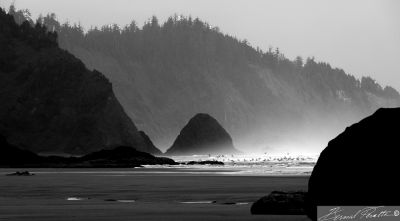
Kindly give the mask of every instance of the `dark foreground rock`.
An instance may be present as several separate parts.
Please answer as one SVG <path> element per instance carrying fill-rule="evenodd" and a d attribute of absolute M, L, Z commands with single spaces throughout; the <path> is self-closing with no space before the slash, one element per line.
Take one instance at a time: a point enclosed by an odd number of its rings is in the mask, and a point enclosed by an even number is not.
<path fill-rule="evenodd" d="M 198 114 L 193 117 L 181 131 L 171 147 L 167 150 L 166 155 L 183 155 L 206 154 L 235 154 L 240 153 L 233 147 L 233 142 L 231 136 L 227 132 L 214 118 L 207 114 Z"/>
<path fill-rule="evenodd" d="M 305 215 L 305 200 L 306 192 L 288 192 L 274 191 L 267 196 L 263 197 L 254 203 L 251 208 L 251 214 L 271 214 L 278 215 Z"/>
<path fill-rule="evenodd" d="M 317 220 L 316 213 L 316 206 L 321 205 L 363 205 L 377 206 L 384 205 L 400 205 L 400 180 L 398 176 L 400 138 L 399 140 L 400 116 L 400 108 L 395 108 L 391 109 L 380 109 L 372 115 L 349 127 L 342 133 L 334 139 L 330 141 L 328 145 L 322 152 L 314 168 L 309 181 L 308 191 L 309 195 L 307 202 L 307 213 L 313 220 Z"/>
<path fill-rule="evenodd" d="M 138 151 L 133 148 L 124 146 L 109 150 L 103 150 L 91 153 L 81 157 L 40 156 L 27 150 L 22 150 L 12 145 L 8 145 L 6 141 L 0 137 L 0 142 L 3 141 L 9 146 L 3 145 L 0 149 L 0 167 L 15 168 L 26 168 L 30 167 L 37 168 L 39 167 L 44 168 L 125 168 L 140 167 L 143 165 L 173 165 L 177 164 L 174 160 L 164 157 L 156 157 L 148 153 Z"/>
<path fill-rule="evenodd" d="M 190 161 L 185 164 L 187 165 L 224 165 L 224 163 L 220 161 L 211 160 L 208 160 L 204 161 Z"/>

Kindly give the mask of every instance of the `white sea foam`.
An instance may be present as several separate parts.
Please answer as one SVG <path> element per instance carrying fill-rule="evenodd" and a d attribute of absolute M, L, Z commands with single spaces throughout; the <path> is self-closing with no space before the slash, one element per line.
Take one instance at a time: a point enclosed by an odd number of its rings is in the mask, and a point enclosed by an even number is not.
<path fill-rule="evenodd" d="M 183 201 L 185 202 L 181 202 L 179 203 L 188 204 L 209 204 L 216 203 L 216 201 Z"/>
<path fill-rule="evenodd" d="M 66 200 L 71 201 L 76 201 L 87 200 L 88 198 L 74 197 L 67 197 Z"/>
<path fill-rule="evenodd" d="M 118 202 L 125 203 L 132 203 L 136 201 L 134 200 L 117 200 Z"/>

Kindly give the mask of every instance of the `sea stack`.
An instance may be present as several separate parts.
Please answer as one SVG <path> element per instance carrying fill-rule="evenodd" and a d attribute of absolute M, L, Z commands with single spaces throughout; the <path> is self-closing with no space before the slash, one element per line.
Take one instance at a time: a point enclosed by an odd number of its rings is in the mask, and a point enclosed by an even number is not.
<path fill-rule="evenodd" d="M 167 150 L 166 155 L 192 155 L 199 154 L 197 155 L 210 154 L 234 154 L 240 152 L 234 148 L 232 138 L 227 132 L 218 122 L 218 121 L 209 115 L 207 114 L 201 113 L 195 115 L 185 126 L 180 132 L 178 136 L 171 147 Z"/>
<path fill-rule="evenodd" d="M 359 206 L 377 206 L 400 205 L 400 181 L 398 177 L 399 144 L 400 108 L 394 108 L 390 109 L 379 109 L 372 115 L 349 127 L 342 133 L 334 139 L 330 141 L 328 145 L 322 152 L 314 168 L 309 181 L 307 206 L 308 214 L 313 220 L 317 220 L 317 206 L 325 205 L 334 206 L 356 205 Z"/>

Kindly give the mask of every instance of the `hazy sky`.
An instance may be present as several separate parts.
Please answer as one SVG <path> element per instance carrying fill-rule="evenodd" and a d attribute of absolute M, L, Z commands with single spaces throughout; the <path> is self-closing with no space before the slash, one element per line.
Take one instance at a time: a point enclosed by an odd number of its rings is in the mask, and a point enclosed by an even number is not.
<path fill-rule="evenodd" d="M 124 26 L 133 19 L 141 25 L 151 16 L 156 15 L 162 21 L 174 13 L 198 17 L 214 26 L 218 26 L 222 32 L 247 40 L 254 46 L 258 46 L 265 50 L 270 46 L 279 47 L 281 52 L 291 59 L 298 55 L 305 57 L 314 56 L 316 60 L 329 62 L 332 66 L 343 68 L 346 72 L 357 76 L 370 75 L 383 85 L 391 85 L 400 91 L 400 1 L 396 0 L 291 0 L 195 0 L 71 0 L 15 0 L 16 8 L 28 8 L 34 17 L 41 13 L 55 12 L 60 21 L 79 22 L 85 27 L 114 23 Z M 13 0 L 0 0 L 0 5 L 8 7 Z"/>

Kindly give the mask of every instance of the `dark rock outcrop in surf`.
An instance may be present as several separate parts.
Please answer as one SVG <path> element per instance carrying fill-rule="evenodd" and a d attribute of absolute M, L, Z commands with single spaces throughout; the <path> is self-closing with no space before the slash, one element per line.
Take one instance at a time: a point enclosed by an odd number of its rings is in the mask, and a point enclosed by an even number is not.
<path fill-rule="evenodd" d="M 28 171 L 17 171 L 14 173 L 6 174 L 6 176 L 33 176 L 36 174 L 31 173 Z"/>
<path fill-rule="evenodd" d="M 205 154 L 225 154 L 240 153 L 234 148 L 231 136 L 227 132 L 214 118 L 207 114 L 200 113 L 194 116 L 186 125 L 181 131 L 171 147 L 167 150 L 166 154 L 171 155 L 182 155 Z"/>
<path fill-rule="evenodd" d="M 395 108 L 391 109 L 379 109 L 372 115 L 349 127 L 342 133 L 334 139 L 330 141 L 328 145 L 322 152 L 314 168 L 309 181 L 307 206 L 308 214 L 313 220 L 317 220 L 316 213 L 316 206 L 321 205 L 361 205 L 363 206 L 400 205 L 400 179 L 398 178 L 399 144 L 400 112 L 400 108 Z"/>
<path fill-rule="evenodd" d="M 251 214 L 258 214 L 291 215 L 304 215 L 305 213 L 304 204 L 305 206 L 305 200 L 306 192 L 288 192 L 274 191 L 267 196 L 263 197 L 255 202 L 251 207 Z"/>
<path fill-rule="evenodd" d="M 222 166 L 225 165 L 223 162 L 214 160 L 206 160 L 204 161 L 190 161 L 185 164 L 188 165 L 218 165 Z"/>

